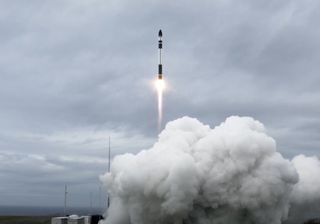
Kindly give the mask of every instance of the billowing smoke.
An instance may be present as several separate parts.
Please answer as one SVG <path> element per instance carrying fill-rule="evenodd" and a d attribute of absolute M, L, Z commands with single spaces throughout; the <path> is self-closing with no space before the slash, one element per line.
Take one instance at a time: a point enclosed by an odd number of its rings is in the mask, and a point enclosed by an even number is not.
<path fill-rule="evenodd" d="M 130 154 L 121 155 L 114 158 L 110 172 L 101 177 L 111 196 L 111 204 L 104 224 L 228 224 L 278 224 L 287 218 L 291 204 L 300 205 L 306 201 L 311 202 L 320 197 L 320 167 L 319 159 L 312 157 L 298 156 L 291 161 L 284 158 L 276 150 L 276 142 L 266 134 L 263 124 L 249 117 L 242 117 L 232 116 L 220 125 L 212 129 L 208 126 L 201 123 L 196 119 L 185 117 L 168 123 L 160 135 L 158 140 L 151 149 L 142 151 L 136 155 Z"/>
<path fill-rule="evenodd" d="M 289 215 L 288 223 L 301 223 L 311 217 L 315 217 L 320 218 L 320 160 L 316 157 L 307 157 L 303 155 L 298 155 L 292 159 L 292 164 L 296 169 L 298 173 L 299 177 L 299 181 L 294 187 L 293 191 L 291 195 L 291 207 Z"/>
<path fill-rule="evenodd" d="M 294 185 L 294 190 L 292 196 L 292 202 L 296 204 L 301 204 L 312 203 L 320 199 L 320 160 L 316 157 L 307 157 L 303 155 L 300 155 L 293 158 L 292 162 L 298 173 L 300 178 L 298 184 Z"/>

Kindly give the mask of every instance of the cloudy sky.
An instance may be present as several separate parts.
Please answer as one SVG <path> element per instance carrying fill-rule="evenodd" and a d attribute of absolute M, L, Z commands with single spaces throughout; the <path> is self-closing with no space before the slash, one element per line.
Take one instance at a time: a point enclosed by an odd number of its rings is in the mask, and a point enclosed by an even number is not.
<path fill-rule="evenodd" d="M 164 33 L 164 75 L 169 87 L 165 94 L 164 122 L 186 115 L 198 118 L 202 122 L 214 127 L 231 115 L 251 116 L 265 124 L 270 135 L 276 139 L 279 151 L 288 159 L 298 154 L 320 155 L 320 68 L 320 2 L 316 0 L 258 0 L 205 0 L 201 1 L 137 0 L 85 0 L 53 1 L 33 0 L 29 1 L 3 0 L 0 5 L 0 205 L 39 205 L 56 206 L 63 205 L 63 191 L 65 182 L 69 187 L 69 205 L 74 206 L 88 206 L 91 191 L 95 204 L 98 204 L 99 175 L 107 170 L 107 139 L 110 135 L 113 155 L 129 152 L 135 153 L 151 146 L 157 137 L 157 114 L 156 95 L 152 83 L 157 71 L 157 33 L 160 27 Z"/>

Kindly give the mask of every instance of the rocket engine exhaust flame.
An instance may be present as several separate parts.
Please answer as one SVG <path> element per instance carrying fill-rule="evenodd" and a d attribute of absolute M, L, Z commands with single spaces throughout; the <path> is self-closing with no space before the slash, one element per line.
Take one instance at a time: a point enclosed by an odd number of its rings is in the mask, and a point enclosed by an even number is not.
<path fill-rule="evenodd" d="M 160 132 L 161 128 L 163 112 L 163 92 L 165 88 L 165 83 L 163 79 L 157 79 L 155 82 L 155 86 L 157 91 L 158 103 L 158 129 Z"/>

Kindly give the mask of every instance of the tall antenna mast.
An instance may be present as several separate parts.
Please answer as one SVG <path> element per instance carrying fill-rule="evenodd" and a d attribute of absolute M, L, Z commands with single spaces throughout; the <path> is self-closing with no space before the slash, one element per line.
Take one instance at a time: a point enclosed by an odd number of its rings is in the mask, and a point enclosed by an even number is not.
<path fill-rule="evenodd" d="M 67 213 L 67 192 L 68 194 L 67 189 L 67 184 L 65 184 L 64 200 L 64 214 L 66 217 Z"/>
<path fill-rule="evenodd" d="M 101 198 L 101 185 L 99 185 L 99 211 L 102 211 Z"/>
<path fill-rule="evenodd" d="M 90 214 L 93 214 L 93 203 L 92 192 L 90 192 Z"/>
<path fill-rule="evenodd" d="M 110 164 L 111 166 L 110 161 L 111 147 L 110 146 L 111 144 L 110 139 L 110 135 L 109 137 L 109 141 L 108 154 L 108 172 L 110 172 Z"/>
<path fill-rule="evenodd" d="M 108 155 L 108 173 L 110 173 L 111 161 L 111 154 L 110 156 L 111 152 L 111 144 L 110 137 L 109 135 L 109 140 Z M 110 204 L 110 196 L 108 193 L 107 204 L 107 208 L 109 208 Z"/>

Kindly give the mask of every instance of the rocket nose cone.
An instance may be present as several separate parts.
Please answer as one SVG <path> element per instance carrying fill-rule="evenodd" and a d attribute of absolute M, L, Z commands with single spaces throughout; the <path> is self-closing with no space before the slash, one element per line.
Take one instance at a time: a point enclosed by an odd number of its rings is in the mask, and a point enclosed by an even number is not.
<path fill-rule="evenodd" d="M 162 37 L 162 32 L 160 28 L 158 35 L 158 37 Z"/>

